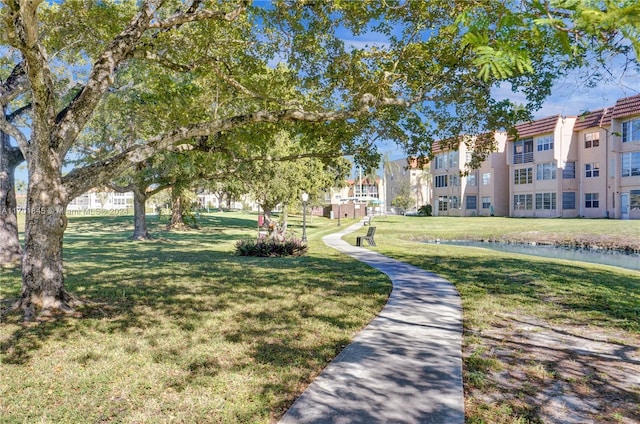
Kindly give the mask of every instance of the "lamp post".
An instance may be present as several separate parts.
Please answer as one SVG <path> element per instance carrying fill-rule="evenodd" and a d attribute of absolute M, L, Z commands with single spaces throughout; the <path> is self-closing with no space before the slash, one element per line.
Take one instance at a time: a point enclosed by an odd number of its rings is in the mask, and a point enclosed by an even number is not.
<path fill-rule="evenodd" d="M 341 226 L 341 196 L 339 195 L 337 196 L 338 204 L 338 226 Z"/>
<path fill-rule="evenodd" d="M 301 196 L 303 204 L 303 225 L 302 240 L 303 242 L 307 242 L 306 228 L 306 210 L 307 202 L 309 197 L 309 193 L 303 192 Z"/>

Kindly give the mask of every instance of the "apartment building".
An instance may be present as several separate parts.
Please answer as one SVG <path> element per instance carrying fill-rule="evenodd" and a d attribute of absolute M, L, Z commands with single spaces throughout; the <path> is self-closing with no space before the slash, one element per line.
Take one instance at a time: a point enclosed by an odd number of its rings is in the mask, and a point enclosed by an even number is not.
<path fill-rule="evenodd" d="M 416 209 L 425 204 L 432 204 L 434 216 L 499 216 L 553 218 L 595 218 L 640 219 L 640 94 L 618 100 L 613 106 L 575 116 L 553 116 L 516 125 L 517 137 L 507 138 L 506 134 L 496 133 L 493 138 L 493 152 L 474 170 L 468 165 L 476 140 L 461 143 L 456 151 L 434 144 L 434 158 L 428 165 L 426 176 L 423 169 L 419 169 L 415 161 L 399 160 L 385 172 L 389 201 L 393 200 L 395 191 L 402 184 L 410 184 L 416 194 Z M 419 186 L 421 193 L 414 189 Z"/>
<path fill-rule="evenodd" d="M 617 100 L 614 106 L 572 117 L 553 116 L 516 126 L 518 137 L 508 144 L 508 161 L 511 180 L 509 190 L 511 194 L 510 217 L 569 217 L 640 219 L 640 95 Z"/>
<path fill-rule="evenodd" d="M 510 217 L 578 217 L 577 199 L 579 176 L 576 172 L 578 160 L 578 150 L 575 144 L 571 143 L 576 117 L 553 116 L 539 120 L 520 124 L 516 126 L 518 137 L 507 144 L 507 161 L 509 168 Z"/>
<path fill-rule="evenodd" d="M 497 133 L 482 140 L 473 137 L 466 142 L 460 143 L 457 150 L 441 148 L 439 144 L 434 146 L 434 158 L 430 165 L 433 196 L 433 215 L 438 216 L 507 216 L 509 212 L 509 186 L 508 169 L 505 155 L 506 151 L 507 137 L 502 133 Z M 492 151 L 481 163 L 479 167 L 472 169 L 470 165 L 475 144 L 480 142 L 493 144 Z"/>

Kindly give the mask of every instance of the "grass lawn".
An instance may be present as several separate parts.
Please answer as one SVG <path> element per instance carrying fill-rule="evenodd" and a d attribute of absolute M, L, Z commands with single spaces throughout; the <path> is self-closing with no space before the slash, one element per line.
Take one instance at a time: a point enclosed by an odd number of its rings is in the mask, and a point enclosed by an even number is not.
<path fill-rule="evenodd" d="M 250 258 L 233 256 L 234 242 L 245 237 L 255 237 L 256 216 L 239 213 L 222 213 L 203 216 L 200 231 L 163 232 L 152 217 L 151 231 L 161 239 L 141 243 L 126 240 L 132 232 L 132 217 L 71 217 L 65 239 L 66 287 L 89 302 L 79 318 L 65 318 L 33 324 L 22 324 L 16 314 L 5 316 L 0 329 L 0 423 L 46 422 L 65 423 L 96 422 L 268 423 L 283 413 L 294 398 L 383 306 L 392 287 L 386 277 L 325 247 L 319 237 L 336 229 L 335 222 L 314 217 L 309 224 L 310 255 L 299 258 Z M 16 298 L 21 290 L 18 271 L 2 270 L 0 276 L 0 300 Z"/>
<path fill-rule="evenodd" d="M 65 240 L 66 288 L 90 302 L 79 317 L 23 325 L 16 314 L 5 316 L 0 328 L 0 422 L 101 422 L 268 423 L 277 419 L 311 380 L 383 306 L 392 287 L 386 277 L 325 247 L 319 238 L 336 230 L 336 222 L 314 217 L 308 225 L 310 255 L 299 258 L 245 258 L 232 255 L 235 241 L 255 235 L 256 215 L 221 213 L 203 216 L 200 230 L 167 233 L 152 219 L 151 230 L 160 239 L 141 243 L 126 240 L 132 231 L 131 217 L 71 217 Z M 477 424 L 563 422 L 563 417 L 550 416 L 548 410 L 562 410 L 557 405 L 588 398 L 592 423 L 636 423 L 640 414 L 640 389 L 634 376 L 640 375 L 640 273 L 612 267 L 469 248 L 421 243 L 432 239 L 585 239 L 632 245 L 640 239 L 640 221 L 406 217 L 375 217 L 377 251 L 437 273 L 453 281 L 462 296 L 464 311 L 464 373 L 467 422 Z M 0 276 L 0 306 L 20 293 L 19 273 L 2 269 Z M 583 353 L 602 340 L 602 349 L 614 346 L 613 354 L 593 355 Z M 345 237 L 354 244 L 356 233 Z"/>
<path fill-rule="evenodd" d="M 464 321 L 464 373 L 467 423 L 512 423 L 577 422 L 547 415 L 545 402 L 553 408 L 554 391 L 599 403 L 589 422 L 608 423 L 640 422 L 640 386 L 637 377 L 640 373 L 640 272 L 607 266 L 500 252 L 491 250 L 420 242 L 437 239 L 471 239 L 520 240 L 533 234 L 540 239 L 589 239 L 631 245 L 640 241 L 640 221 L 482 218 L 408 217 L 375 218 L 377 251 L 439 274 L 453 282 L 462 296 Z M 602 361 L 597 354 L 585 353 L 601 340 L 608 342 L 615 360 Z M 357 234 L 364 233 L 364 229 L 345 238 L 354 244 Z"/>

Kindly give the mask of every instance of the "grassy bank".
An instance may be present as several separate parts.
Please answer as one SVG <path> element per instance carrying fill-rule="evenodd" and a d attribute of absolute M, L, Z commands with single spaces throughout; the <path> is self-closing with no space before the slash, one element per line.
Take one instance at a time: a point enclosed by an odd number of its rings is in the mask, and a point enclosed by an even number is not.
<path fill-rule="evenodd" d="M 203 217 L 200 230 L 164 233 L 153 219 L 150 225 L 158 240 L 140 243 L 126 240 L 132 231 L 131 217 L 71 217 L 65 240 L 66 288 L 90 302 L 80 318 L 69 318 L 29 325 L 22 324 L 17 315 L 8 315 L 0 325 L 0 420 L 4 423 L 43 422 L 69 423 L 82 422 L 180 422 L 267 423 L 284 412 L 293 399 L 383 305 L 390 291 L 390 281 L 367 267 L 325 248 L 318 237 L 335 229 L 335 222 L 314 218 L 309 224 L 310 255 L 297 259 L 233 257 L 233 245 L 238 239 L 255 236 L 256 216 L 234 213 L 223 213 Z M 19 274 L 4 270 L 0 276 L 0 300 L 19 296 Z"/>
<path fill-rule="evenodd" d="M 534 234 L 541 239 L 560 238 L 567 240 L 589 237 L 607 242 L 613 239 L 618 243 L 632 244 L 640 240 L 640 221 L 511 219 L 501 218 L 431 218 L 395 217 L 375 218 L 377 251 L 439 274 L 453 282 L 462 296 L 464 321 L 465 390 L 467 421 L 474 423 L 515 423 L 563 422 L 561 418 L 545 416 L 545 402 L 552 406 L 552 390 L 599 403 L 599 409 L 589 417 L 600 423 L 618 423 L 635 422 L 640 415 L 640 386 L 623 374 L 639 375 L 640 371 L 640 273 L 615 267 L 499 252 L 486 249 L 423 243 L 418 241 L 440 239 L 480 239 L 511 240 Z M 610 344 L 614 360 L 602 361 L 598 351 L 590 352 L 590 345 L 601 339 Z M 543 344 L 534 339 L 545 335 Z M 346 238 L 354 243 L 356 233 Z M 572 348 L 574 338 L 581 348 Z"/>

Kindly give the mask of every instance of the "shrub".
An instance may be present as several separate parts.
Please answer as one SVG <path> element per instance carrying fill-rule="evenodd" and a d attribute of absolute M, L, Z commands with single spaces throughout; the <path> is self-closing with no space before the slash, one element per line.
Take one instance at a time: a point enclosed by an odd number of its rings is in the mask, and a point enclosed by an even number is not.
<path fill-rule="evenodd" d="M 307 245 L 299 239 L 293 238 L 281 241 L 268 238 L 261 238 L 257 240 L 250 239 L 238 241 L 235 246 L 236 251 L 236 255 L 241 256 L 272 257 L 295 256 L 302 256 L 306 254 L 308 249 Z"/>
<path fill-rule="evenodd" d="M 432 206 L 429 204 L 425 204 L 418 209 L 418 214 L 421 216 L 432 216 Z"/>

